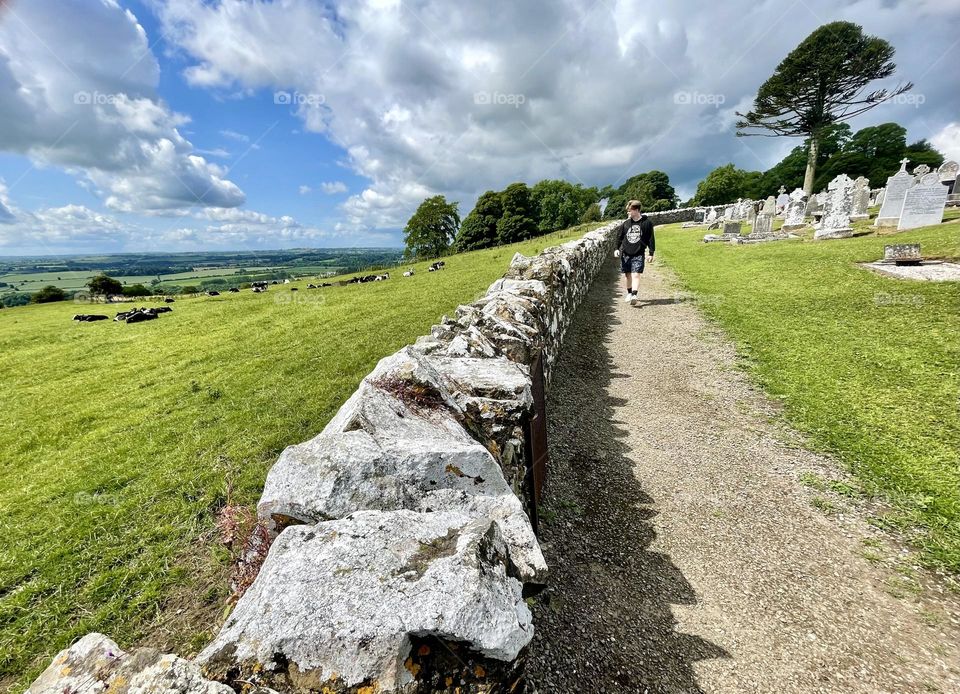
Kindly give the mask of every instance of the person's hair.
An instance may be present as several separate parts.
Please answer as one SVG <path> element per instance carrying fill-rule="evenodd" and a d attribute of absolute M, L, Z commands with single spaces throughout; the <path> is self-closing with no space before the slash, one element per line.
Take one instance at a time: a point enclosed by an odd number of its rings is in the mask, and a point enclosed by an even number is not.
<path fill-rule="evenodd" d="M 640 201 L 636 200 L 630 200 L 627 204 L 626 208 L 628 212 L 634 209 L 641 211 L 641 205 Z"/>

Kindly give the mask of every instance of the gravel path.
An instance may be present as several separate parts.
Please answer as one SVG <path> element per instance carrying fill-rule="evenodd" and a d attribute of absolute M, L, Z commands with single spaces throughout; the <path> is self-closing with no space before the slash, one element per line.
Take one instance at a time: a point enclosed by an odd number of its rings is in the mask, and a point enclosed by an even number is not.
<path fill-rule="evenodd" d="M 830 517 L 811 503 L 813 492 L 797 480 L 804 470 L 831 477 L 843 476 L 832 461 L 804 450 L 776 417 L 776 412 L 735 367 L 733 348 L 674 289 L 668 269 L 648 265 L 638 308 L 622 302 L 613 260 L 578 313 L 553 380 L 548 403 L 551 463 L 544 501 L 542 540 L 551 571 L 551 585 L 534 606 L 536 630 L 528 669 L 537 692 L 780 692 L 960 692 L 960 621 L 956 594 L 938 593 L 936 583 L 914 591 L 915 581 L 901 563 L 899 574 L 882 558 L 891 554 L 890 545 L 862 520 L 865 510 L 850 508 Z"/>

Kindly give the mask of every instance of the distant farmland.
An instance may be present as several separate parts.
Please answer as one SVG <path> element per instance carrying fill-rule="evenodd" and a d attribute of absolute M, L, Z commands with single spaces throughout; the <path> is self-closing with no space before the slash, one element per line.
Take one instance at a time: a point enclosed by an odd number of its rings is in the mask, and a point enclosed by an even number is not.
<path fill-rule="evenodd" d="M 142 284 L 161 293 L 174 291 L 184 286 L 230 286 L 254 279 L 308 278 L 354 272 L 366 268 L 393 265 L 400 261 L 401 252 L 397 249 L 299 249 L 285 251 L 251 252 L 154 254 L 132 254 L 93 256 L 72 256 L 36 258 L 0 258 L 0 294 L 23 293 L 29 294 L 51 284 L 69 292 L 82 291 L 90 278 L 102 272 L 114 277 L 126 285 Z"/>

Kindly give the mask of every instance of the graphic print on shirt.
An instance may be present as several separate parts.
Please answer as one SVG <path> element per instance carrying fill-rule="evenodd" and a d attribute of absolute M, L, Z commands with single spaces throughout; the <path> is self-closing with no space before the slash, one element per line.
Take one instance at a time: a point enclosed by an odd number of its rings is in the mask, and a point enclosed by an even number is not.
<path fill-rule="evenodd" d="M 635 244 L 641 241 L 642 235 L 641 226 L 639 222 L 632 224 L 626 235 L 626 241 L 631 244 Z"/>

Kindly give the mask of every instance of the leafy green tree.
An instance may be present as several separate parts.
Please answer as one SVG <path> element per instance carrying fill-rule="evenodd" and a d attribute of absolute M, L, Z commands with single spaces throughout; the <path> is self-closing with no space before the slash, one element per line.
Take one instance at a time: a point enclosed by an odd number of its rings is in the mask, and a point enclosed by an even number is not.
<path fill-rule="evenodd" d="M 583 223 L 587 223 L 601 221 L 602 217 L 599 204 L 595 203 L 588 207 L 582 216 L 580 222 Z"/>
<path fill-rule="evenodd" d="M 865 34 L 858 24 L 840 21 L 823 25 L 812 33 L 779 64 L 774 73 L 759 89 L 752 110 L 745 114 L 738 113 L 742 120 L 737 123 L 738 135 L 805 136 L 809 141 L 803 189 L 808 195 L 813 192 L 820 142 L 826 127 L 854 117 L 912 88 L 912 83 L 897 86 L 891 92 L 884 89 L 866 91 L 871 82 L 891 76 L 895 71 L 894 48 L 885 40 Z"/>
<path fill-rule="evenodd" d="M 29 293 L 19 292 L 7 292 L 9 293 L 4 293 L 0 299 L 4 307 L 10 308 L 28 304 L 31 300 L 31 296 Z"/>
<path fill-rule="evenodd" d="M 697 205 L 719 205 L 734 202 L 739 198 L 744 197 L 743 193 L 747 172 L 737 168 L 730 163 L 712 170 L 698 185 L 694 199 Z"/>
<path fill-rule="evenodd" d="M 944 155 L 938 151 L 929 143 L 924 138 L 904 148 L 904 156 L 909 159 L 914 166 L 925 164 L 935 169 L 942 165 L 945 159 Z"/>
<path fill-rule="evenodd" d="M 531 189 L 531 197 L 534 207 L 537 212 L 538 230 L 543 234 L 570 227 L 576 225 L 588 207 L 597 201 L 599 191 L 595 188 L 585 188 L 580 184 L 575 185 L 563 180 L 542 180 Z"/>
<path fill-rule="evenodd" d="M 89 280 L 86 285 L 89 289 L 91 294 L 108 296 L 113 295 L 120 295 L 123 291 L 123 286 L 120 281 L 113 278 L 103 273 L 94 277 Z"/>
<path fill-rule="evenodd" d="M 196 294 L 200 292 L 199 287 L 192 285 L 188 285 L 181 288 L 179 293 L 184 295 L 191 294 Z"/>
<path fill-rule="evenodd" d="M 141 297 L 150 296 L 155 293 L 140 283 L 123 288 L 123 295 L 129 297 Z"/>
<path fill-rule="evenodd" d="M 478 199 L 473 209 L 463 221 L 456 242 L 456 248 L 458 252 L 480 249 L 496 245 L 497 241 L 497 224 L 503 213 L 500 192 L 486 191 Z"/>
<path fill-rule="evenodd" d="M 775 196 L 781 186 L 790 191 L 802 187 L 808 159 L 809 139 L 801 146 L 795 147 L 783 160 L 763 174 L 759 197 Z M 838 123 L 824 128 L 818 150 L 817 168 L 823 166 L 827 161 L 844 147 L 851 137 L 851 129 L 848 123 Z"/>
<path fill-rule="evenodd" d="M 46 303 L 62 301 L 67 298 L 66 292 L 62 289 L 54 285 L 47 285 L 32 295 L 30 299 L 31 303 Z"/>
<path fill-rule="evenodd" d="M 440 256 L 447 252 L 456 237 L 461 221 L 458 212 L 458 203 L 448 203 L 443 195 L 438 195 L 424 200 L 405 226 L 405 257 L 428 258 Z"/>
<path fill-rule="evenodd" d="M 609 196 L 609 201 L 604 213 L 604 218 L 618 218 L 626 215 L 626 204 L 631 200 L 639 200 L 644 211 L 658 211 L 671 209 L 676 206 L 678 199 L 674 189 L 670 184 L 668 175 L 662 171 L 654 170 L 649 172 L 635 175 L 628 179 Z"/>
<path fill-rule="evenodd" d="M 501 194 L 501 204 L 503 213 L 497 224 L 497 238 L 499 244 L 508 244 L 534 237 L 539 231 L 535 220 L 536 214 L 531 197 L 530 188 L 524 183 L 518 182 L 509 185 Z"/>

